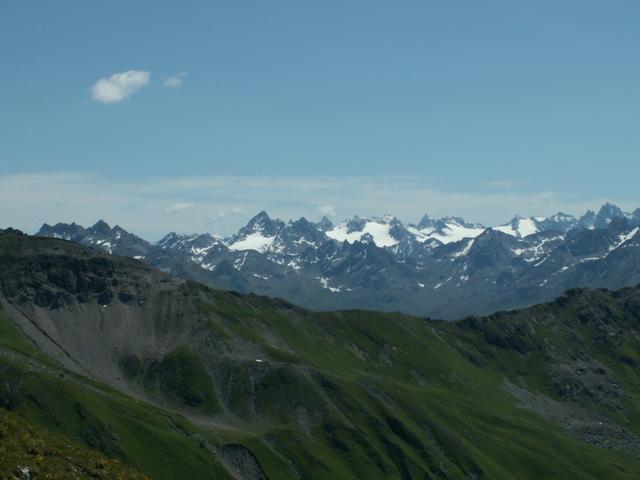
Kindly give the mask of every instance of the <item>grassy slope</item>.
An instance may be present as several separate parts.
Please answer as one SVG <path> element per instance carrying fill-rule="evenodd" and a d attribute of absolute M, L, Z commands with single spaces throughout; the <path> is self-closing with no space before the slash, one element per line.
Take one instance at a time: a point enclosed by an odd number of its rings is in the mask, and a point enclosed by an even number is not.
<path fill-rule="evenodd" d="M 519 407 L 501 388 L 501 375 L 490 369 L 480 369 L 453 352 L 449 344 L 458 333 L 445 323 L 434 334 L 432 325 L 406 316 L 397 322 L 385 315 L 360 312 L 326 314 L 305 318 L 305 329 L 298 328 L 291 316 L 259 306 L 260 328 L 256 328 L 256 307 L 232 298 L 228 306 L 218 299 L 216 321 L 219 329 L 228 329 L 236 337 L 240 331 L 259 346 L 269 344 L 260 331 L 280 334 L 279 341 L 287 346 L 286 354 L 274 347 L 265 348 L 265 363 L 278 365 L 262 381 L 257 408 L 261 420 L 250 427 L 255 433 L 233 429 L 217 429 L 204 435 L 213 443 L 233 442 L 245 445 L 258 457 L 269 478 L 291 478 L 294 471 L 304 478 L 423 478 L 465 478 L 474 474 L 481 478 L 638 478 L 640 466 L 616 452 L 589 446 L 567 437 L 558 427 Z M 209 451 L 201 447 L 194 436 L 182 433 L 196 430 L 182 419 L 66 373 L 61 378 L 59 370 L 30 368 L 4 357 L 0 364 L 3 380 L 20 379 L 19 395 L 13 409 L 23 417 L 136 466 L 154 478 L 174 478 L 182 474 L 194 478 L 207 478 L 218 469 L 217 479 L 226 476 Z M 39 355 L 2 321 L 3 345 L 10 345 L 19 351 Z M 300 428 L 296 411 L 316 408 L 323 421 L 312 423 L 307 433 Z M 313 372 L 305 378 L 280 360 L 282 356 L 296 359 L 295 366 L 305 365 Z M 355 345 L 358 353 L 353 355 L 347 345 Z M 269 361 L 270 354 L 279 359 Z"/>
<path fill-rule="evenodd" d="M 50 432 L 72 439 L 75 444 L 90 447 L 138 468 L 153 478 L 213 478 L 229 478 L 213 456 L 201 443 L 196 434 L 197 430 L 181 417 L 133 399 L 102 385 L 57 367 L 46 359 L 42 362 L 42 355 L 29 344 L 3 316 L 0 310 L 0 398 L 1 406 L 27 422 L 46 428 Z M 6 469 L 12 466 L 3 464 Z"/>
<path fill-rule="evenodd" d="M 311 478 L 350 478 L 357 476 L 399 478 L 416 478 L 426 471 L 430 477 L 464 478 L 474 474 L 488 478 L 601 478 L 633 478 L 640 473 L 640 465 L 619 453 L 586 445 L 567 436 L 559 427 L 520 407 L 502 388 L 503 376 L 509 374 L 509 364 L 519 364 L 534 377 L 538 364 L 534 356 L 507 349 L 501 350 L 489 345 L 473 329 L 462 329 L 452 324 L 428 322 L 409 317 L 363 312 L 344 312 L 333 314 L 285 313 L 274 310 L 268 301 L 255 297 L 244 300 L 216 292 L 209 313 L 216 323 L 214 330 L 227 332 L 226 338 L 243 337 L 262 347 L 266 360 L 285 372 L 293 364 L 310 372 L 308 385 L 294 375 L 285 375 L 264 386 L 262 419 L 273 418 L 272 424 L 263 428 L 263 436 L 290 461 L 298 471 L 312 472 Z M 317 409 L 322 420 L 307 433 L 302 433 L 296 412 L 298 408 Z M 487 362 L 499 357 L 499 365 L 480 367 L 468 360 L 470 351 Z M 476 348 L 476 344 L 489 351 L 489 355 Z M 278 399 L 270 401 L 266 394 Z"/>
<path fill-rule="evenodd" d="M 150 478 L 124 465 L 119 460 L 107 457 L 94 450 L 77 445 L 63 436 L 53 434 L 24 420 L 19 416 L 0 409 L 0 477 L 12 479 L 11 475 L 24 479 L 28 473 L 32 478 L 59 479 L 63 478 L 130 479 L 146 479 Z"/>
<path fill-rule="evenodd" d="M 558 425 L 520 406 L 503 387 L 505 380 L 560 401 L 568 401 L 554 382 L 552 367 L 590 359 L 603 366 L 626 394 L 609 402 L 590 398 L 590 390 L 578 391 L 570 400 L 623 424 L 632 432 L 640 432 L 640 383 L 635 366 L 640 357 L 639 340 L 633 333 L 640 315 L 624 292 L 615 295 L 599 292 L 580 292 L 548 306 L 454 324 L 427 321 L 402 315 L 355 311 L 317 314 L 298 309 L 283 302 L 253 296 L 243 297 L 190 284 L 179 291 L 207 321 L 193 322 L 190 340 L 161 359 L 140 359 L 122 364 L 127 380 L 156 399 L 193 416 L 197 429 L 181 418 L 55 367 L 18 334 L 8 321 L 0 322 L 0 374 L 4 381 L 0 395 L 3 405 L 31 422 L 120 458 L 155 478 L 223 478 L 227 476 L 211 452 L 201 445 L 241 444 L 252 450 L 270 479 L 307 478 L 559 478 L 640 478 L 640 463 L 616 450 L 599 448 L 573 439 Z"/>

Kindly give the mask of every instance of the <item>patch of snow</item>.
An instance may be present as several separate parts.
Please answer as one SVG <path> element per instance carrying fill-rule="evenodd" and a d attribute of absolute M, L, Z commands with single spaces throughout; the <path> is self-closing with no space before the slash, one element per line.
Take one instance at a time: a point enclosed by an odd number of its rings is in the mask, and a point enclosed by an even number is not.
<path fill-rule="evenodd" d="M 53 232 L 52 238 L 59 239 L 67 240 L 68 242 L 71 238 L 71 235 L 65 234 L 61 234 Z"/>
<path fill-rule="evenodd" d="M 111 242 L 102 239 L 95 241 L 95 244 L 105 251 L 110 254 L 112 254 L 112 250 L 113 244 L 112 246 Z"/>
<path fill-rule="evenodd" d="M 228 245 L 229 249 L 234 251 L 249 250 L 254 250 L 263 253 L 270 247 L 276 236 L 269 237 L 263 236 L 261 232 L 257 231 L 248 235 L 244 238 Z"/>
<path fill-rule="evenodd" d="M 284 252 L 286 247 L 284 243 L 282 241 L 278 240 L 279 241 L 275 241 L 268 247 L 264 250 L 269 250 L 271 253 L 280 254 Z"/>
<path fill-rule="evenodd" d="M 348 232 L 347 222 L 343 222 L 332 229 L 326 232 L 327 236 L 339 242 L 346 241 L 351 244 L 362 239 L 363 235 L 370 234 L 376 246 L 381 247 L 390 247 L 400 243 L 390 235 L 390 230 L 392 226 L 388 223 L 384 223 L 380 221 L 366 221 L 361 231 Z"/>
<path fill-rule="evenodd" d="M 525 219 L 520 219 L 519 222 L 518 229 L 522 238 L 538 232 L 538 227 L 533 218 L 529 218 Z"/>
<path fill-rule="evenodd" d="M 242 267 L 246 261 L 247 257 L 247 253 L 244 254 L 244 255 L 238 258 L 234 261 L 233 266 L 235 269 L 239 271 Z"/>
<path fill-rule="evenodd" d="M 505 225 L 493 227 L 493 230 L 499 231 L 506 234 L 516 237 L 518 236 L 518 232 L 515 230 L 511 224 L 506 224 L 508 225 Z"/>
<path fill-rule="evenodd" d="M 533 265 L 534 267 L 538 267 L 539 266 L 546 261 L 548 257 L 544 257 L 543 259 Z"/>
<path fill-rule="evenodd" d="M 463 249 L 458 252 L 455 253 L 451 256 L 455 257 L 459 257 L 467 255 L 473 245 L 475 241 L 475 238 L 473 238 L 468 240 L 467 244 L 463 247 Z"/>
<path fill-rule="evenodd" d="M 293 259 L 292 261 L 291 259 L 287 265 L 287 267 L 288 267 L 298 272 L 299 270 L 300 272 L 301 267 L 299 264 L 298 259 Z"/>
<path fill-rule="evenodd" d="M 430 239 L 434 239 L 445 244 L 456 242 L 468 238 L 474 238 L 482 234 L 486 230 L 483 228 L 470 228 L 453 221 L 449 221 L 441 231 L 435 231 L 431 226 L 421 230 L 414 227 L 408 227 L 408 230 L 415 235 L 417 240 L 423 243 Z"/>
<path fill-rule="evenodd" d="M 527 258 L 524 258 L 525 261 L 529 263 L 538 261 L 547 253 L 544 248 L 544 244 L 557 240 L 565 240 L 563 235 L 553 237 L 547 238 L 543 238 L 540 242 L 532 247 L 525 249 L 516 249 L 512 250 L 514 254 L 519 255 L 527 254 Z"/>
<path fill-rule="evenodd" d="M 514 227 L 513 222 L 508 224 L 495 227 L 493 229 L 501 232 L 515 237 L 519 237 L 523 238 L 527 236 L 538 232 L 539 230 L 537 225 L 533 218 L 516 218 Z"/>
<path fill-rule="evenodd" d="M 329 279 L 324 277 L 316 277 L 316 279 L 318 279 L 322 285 L 324 289 L 328 289 L 331 293 L 341 292 L 341 287 L 336 288 L 329 285 Z"/>
<path fill-rule="evenodd" d="M 616 244 L 611 246 L 608 251 L 612 251 L 616 249 L 621 246 L 636 235 L 640 229 L 640 227 L 635 227 L 632 231 L 625 235 L 625 234 L 619 236 L 619 240 Z"/>
<path fill-rule="evenodd" d="M 586 257 L 579 260 L 581 262 L 587 262 L 600 260 L 604 257 L 600 256 L 596 256 L 592 257 Z"/>
<path fill-rule="evenodd" d="M 295 240 L 292 242 L 298 245 L 305 244 L 311 246 L 315 246 L 315 243 L 312 242 L 303 237 L 299 238 L 301 239 Z"/>
<path fill-rule="evenodd" d="M 215 246 L 215 244 L 211 244 L 210 246 L 198 248 L 196 247 L 191 247 L 191 253 L 199 257 L 205 256 L 208 252 L 210 250 Z"/>

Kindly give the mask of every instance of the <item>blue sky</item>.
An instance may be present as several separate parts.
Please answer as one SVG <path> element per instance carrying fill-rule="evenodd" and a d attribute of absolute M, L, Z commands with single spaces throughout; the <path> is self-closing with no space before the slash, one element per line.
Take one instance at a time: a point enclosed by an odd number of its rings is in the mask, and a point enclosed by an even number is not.
<path fill-rule="evenodd" d="M 410 221 L 420 212 L 464 215 L 489 224 L 515 215 L 550 214 L 556 209 L 582 209 L 610 199 L 630 208 L 638 205 L 637 180 L 640 176 L 638 121 L 640 110 L 640 2 L 634 1 L 370 1 L 124 2 L 72 1 L 7 1 L 0 3 L 0 180 L 13 187 L 0 194 L 3 204 L 32 206 L 0 211 L 0 224 L 17 223 L 28 231 L 41 221 L 88 220 L 103 216 L 152 236 L 169 229 L 229 231 L 245 221 L 259 205 L 282 216 L 317 216 L 323 207 L 332 206 L 337 215 L 393 213 Z M 139 76 L 110 98 L 94 94 L 97 81 L 113 81 L 112 75 L 133 71 Z M 157 209 L 154 226 L 144 223 L 154 217 L 149 211 L 131 212 L 143 186 L 161 186 L 173 181 L 171 193 L 156 189 L 143 200 Z M 175 204 L 191 205 L 200 212 L 197 222 L 164 213 Z M 67 198 L 69 185 L 84 184 L 85 202 Z M 109 206 L 96 190 L 130 196 Z M 219 193 L 190 187 L 204 177 Z M 22 197 L 35 181 L 42 182 L 27 203 Z M 317 185 L 325 181 L 312 196 L 300 185 Z M 418 192 L 409 199 L 402 195 L 408 184 Z"/>

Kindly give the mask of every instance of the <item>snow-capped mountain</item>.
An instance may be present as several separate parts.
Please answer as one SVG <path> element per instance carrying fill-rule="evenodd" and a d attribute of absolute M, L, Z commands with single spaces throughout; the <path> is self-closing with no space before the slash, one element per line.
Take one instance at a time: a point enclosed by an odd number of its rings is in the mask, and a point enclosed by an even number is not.
<path fill-rule="evenodd" d="M 439 219 L 432 219 L 426 214 L 417 225 L 409 225 L 409 231 L 415 235 L 417 240 L 423 242 L 433 239 L 443 244 L 460 241 L 465 238 L 475 238 L 487 229 L 483 225 L 470 223 L 459 217 L 446 217 Z"/>
<path fill-rule="evenodd" d="M 451 318 L 471 313 L 484 313 L 500 309 L 519 307 L 546 300 L 574 286 L 618 287 L 640 281 L 640 209 L 628 214 L 607 203 L 597 212 L 588 212 L 579 218 L 560 212 L 550 217 L 516 217 L 506 224 L 489 227 L 452 217 L 433 219 L 426 215 L 416 224 L 405 224 L 394 216 L 365 218 L 356 216 L 335 224 L 324 218 L 316 224 L 304 218 L 286 222 L 271 218 L 263 210 L 234 235 L 222 238 L 207 233 L 186 235 L 170 233 L 153 245 L 117 226 L 112 228 L 101 220 L 87 229 L 75 224 L 43 225 L 40 235 L 62 238 L 114 254 L 134 257 L 169 272 L 219 287 L 280 297 L 311 308 L 375 308 Z"/>
<path fill-rule="evenodd" d="M 397 218 L 390 215 L 385 215 L 384 217 L 367 219 L 356 216 L 333 227 L 325 232 L 328 237 L 340 242 L 353 243 L 357 241 L 364 241 L 369 240 L 374 242 L 377 247 L 390 247 L 396 245 L 411 234 Z"/>
<path fill-rule="evenodd" d="M 559 212 L 551 217 L 531 217 L 525 218 L 518 216 L 514 217 L 509 223 L 495 227 L 494 229 L 519 238 L 523 238 L 540 232 L 547 231 L 567 232 L 576 226 L 578 221 L 574 216 Z"/>
<path fill-rule="evenodd" d="M 231 250 L 255 250 L 259 252 L 263 252 L 267 251 L 275 239 L 276 235 L 282 228 L 285 224 L 280 220 L 272 220 L 264 210 L 250 220 L 248 224 L 244 227 L 235 235 L 229 239 L 228 245 Z"/>

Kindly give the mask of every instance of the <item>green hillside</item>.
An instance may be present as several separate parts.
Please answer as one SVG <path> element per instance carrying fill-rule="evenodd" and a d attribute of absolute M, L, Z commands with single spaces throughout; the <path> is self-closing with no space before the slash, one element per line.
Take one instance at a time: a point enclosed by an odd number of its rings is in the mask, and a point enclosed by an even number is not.
<path fill-rule="evenodd" d="M 551 304 L 452 323 L 393 314 L 358 311 L 312 313 L 276 299 L 218 291 L 169 277 L 131 259 L 104 256 L 60 240 L 0 234 L 0 404 L 14 418 L 120 461 L 153 478 L 339 479 L 358 478 L 411 479 L 640 478 L 640 413 L 640 337 L 640 288 L 630 288 L 616 292 L 573 290 Z"/>

